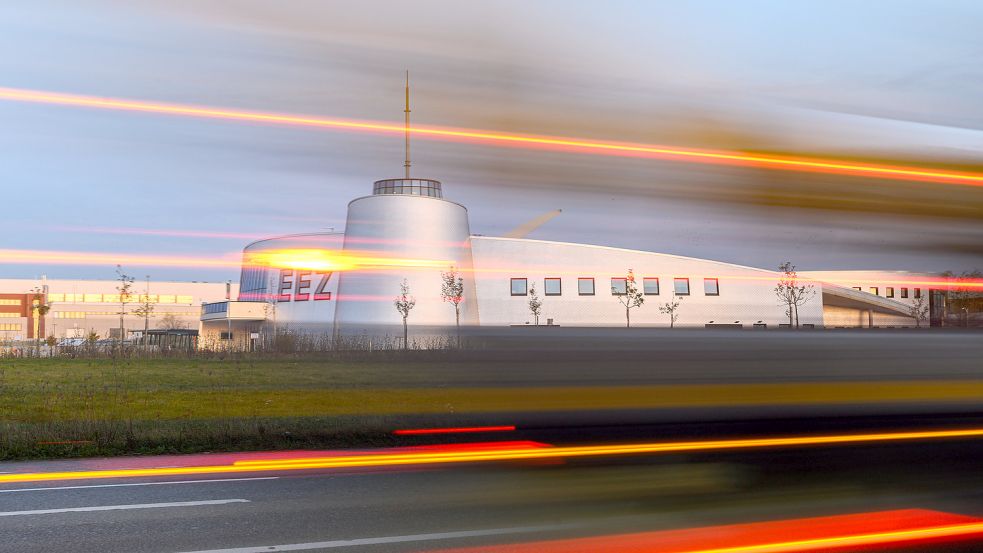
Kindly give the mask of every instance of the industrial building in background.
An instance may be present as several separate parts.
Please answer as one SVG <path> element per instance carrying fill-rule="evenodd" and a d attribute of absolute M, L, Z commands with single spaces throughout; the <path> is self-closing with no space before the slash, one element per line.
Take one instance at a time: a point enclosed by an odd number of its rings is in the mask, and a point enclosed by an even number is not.
<path fill-rule="evenodd" d="M 120 313 L 124 312 L 123 319 L 124 339 L 131 339 L 139 335 L 145 328 L 156 330 L 198 330 L 202 303 L 219 301 L 227 297 L 227 287 L 231 294 L 238 295 L 238 284 L 198 282 L 133 282 L 131 296 L 124 305 L 118 289 L 121 283 L 117 280 L 72 280 L 43 278 L 39 280 L 27 279 L 0 279 L 0 339 L 7 341 L 20 341 L 53 336 L 59 341 L 69 339 L 86 339 L 91 336 L 101 339 L 119 339 Z M 151 305 L 147 318 L 138 314 L 140 305 Z M 39 312 L 38 306 L 46 306 L 43 313 Z"/>
<path fill-rule="evenodd" d="M 452 327 L 523 326 L 544 320 L 547 326 L 645 326 L 753 328 L 798 327 L 913 327 L 944 322 L 945 290 L 930 290 L 931 277 L 903 272 L 868 271 L 822 272 L 798 274 L 793 287 L 804 286 L 795 302 L 783 302 L 775 292 L 784 275 L 768 270 L 703 259 L 594 245 L 526 239 L 528 232 L 561 213 L 553 210 L 501 238 L 471 234 L 467 207 L 445 198 L 441 181 L 411 177 L 408 74 L 406 96 L 406 152 L 403 177 L 376 181 L 371 194 L 349 202 L 345 232 L 289 235 L 257 241 L 245 247 L 238 300 L 203 304 L 201 319 L 202 345 L 254 348 L 257 340 L 286 329 L 324 336 L 399 336 L 404 322 L 419 336 L 446 334 Z M 393 299 L 405 289 L 413 306 L 404 314 L 396 310 Z M 447 280 L 459 282 L 460 298 L 447 298 Z"/>

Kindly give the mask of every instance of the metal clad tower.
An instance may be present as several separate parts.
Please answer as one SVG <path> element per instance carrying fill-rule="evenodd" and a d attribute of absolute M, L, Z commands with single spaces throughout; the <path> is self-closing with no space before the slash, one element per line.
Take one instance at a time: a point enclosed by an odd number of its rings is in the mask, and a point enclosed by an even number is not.
<path fill-rule="evenodd" d="M 403 323 L 392 303 L 404 278 L 417 302 L 408 319 L 410 325 L 443 332 L 440 328 L 456 324 L 453 306 L 441 300 L 442 273 L 454 265 L 464 281 L 464 300 L 461 306 L 461 326 L 478 324 L 477 299 L 475 293 L 468 213 L 465 206 L 443 199 L 441 182 L 430 179 L 410 178 L 409 135 L 409 95 L 407 74 L 406 103 L 406 149 L 404 178 L 375 181 L 372 195 L 359 198 L 349 202 L 343 252 L 356 257 L 377 257 L 393 260 L 406 260 L 405 264 L 377 269 L 360 269 L 347 271 L 340 275 L 335 321 L 336 331 L 346 334 L 392 332 Z"/>

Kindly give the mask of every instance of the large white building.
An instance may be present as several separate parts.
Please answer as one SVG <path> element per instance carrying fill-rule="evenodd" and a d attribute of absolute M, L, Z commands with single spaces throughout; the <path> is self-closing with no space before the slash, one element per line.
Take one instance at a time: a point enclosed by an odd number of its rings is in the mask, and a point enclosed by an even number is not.
<path fill-rule="evenodd" d="M 625 326 L 626 310 L 619 301 L 630 270 L 645 302 L 630 312 L 632 326 L 670 326 L 670 317 L 658 307 L 679 300 L 677 327 L 744 327 L 771 328 L 789 324 L 786 308 L 778 302 L 774 289 L 780 276 L 774 271 L 703 259 L 594 245 L 473 235 L 466 207 L 444 198 L 440 181 L 404 178 L 376 181 L 372 194 L 350 201 L 345 233 L 317 233 L 268 238 L 248 245 L 244 251 L 239 300 L 202 306 L 203 343 L 207 345 L 229 340 L 242 347 L 274 326 L 327 335 L 385 333 L 398 336 L 402 320 L 393 303 L 404 280 L 416 303 L 406 322 L 418 331 L 451 327 L 456 323 L 455 309 L 441 297 L 442 273 L 453 267 L 463 279 L 463 299 L 459 312 L 461 325 L 502 327 L 535 323 L 529 305 L 533 292 L 542 300 L 541 323 L 565 326 Z M 804 283 L 812 285 L 816 295 L 798 309 L 799 324 L 816 327 L 917 326 L 910 309 L 920 298 L 935 311 L 943 298 L 930 296 L 925 276 L 901 272 L 863 271 L 802 273 Z"/>

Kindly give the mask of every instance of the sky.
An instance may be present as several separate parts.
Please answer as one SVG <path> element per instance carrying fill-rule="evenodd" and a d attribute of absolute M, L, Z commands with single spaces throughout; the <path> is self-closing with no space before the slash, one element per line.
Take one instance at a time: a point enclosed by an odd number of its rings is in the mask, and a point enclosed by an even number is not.
<path fill-rule="evenodd" d="M 0 9 L 0 87 L 401 123 L 404 70 L 411 71 L 414 123 L 622 141 L 983 167 L 983 32 L 983 3 L 930 1 L 457 2 L 151 1 L 139 2 L 32 2 Z M 371 192 L 372 181 L 402 174 L 402 138 L 395 136 L 0 101 L 0 203 L 0 250 L 235 256 L 252 237 L 343 228 L 348 201 Z M 951 190 L 951 185 L 898 183 L 866 178 L 829 177 L 415 139 L 413 175 L 442 180 L 446 197 L 469 207 L 472 233 L 497 236 L 553 208 L 564 211 L 529 238 L 591 243 L 694 256 L 769 268 L 789 258 L 802 269 L 964 270 L 983 266 L 983 189 Z M 0 278 L 114 278 L 113 266 L 6 263 L 0 256 Z M 157 279 L 214 280 L 237 279 L 236 269 L 132 267 Z M 793 201 L 802 195 L 866 197 L 863 207 L 815 209 Z"/>

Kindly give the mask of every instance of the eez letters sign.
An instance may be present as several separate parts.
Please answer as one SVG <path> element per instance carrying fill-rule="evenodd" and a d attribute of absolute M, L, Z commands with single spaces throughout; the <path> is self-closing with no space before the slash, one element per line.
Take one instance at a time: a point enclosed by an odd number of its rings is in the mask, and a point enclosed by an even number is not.
<path fill-rule="evenodd" d="M 277 302 L 304 301 L 318 301 L 331 300 L 331 292 L 324 291 L 332 274 L 331 272 L 318 272 L 307 270 L 297 270 L 281 269 L 277 295 Z"/>

